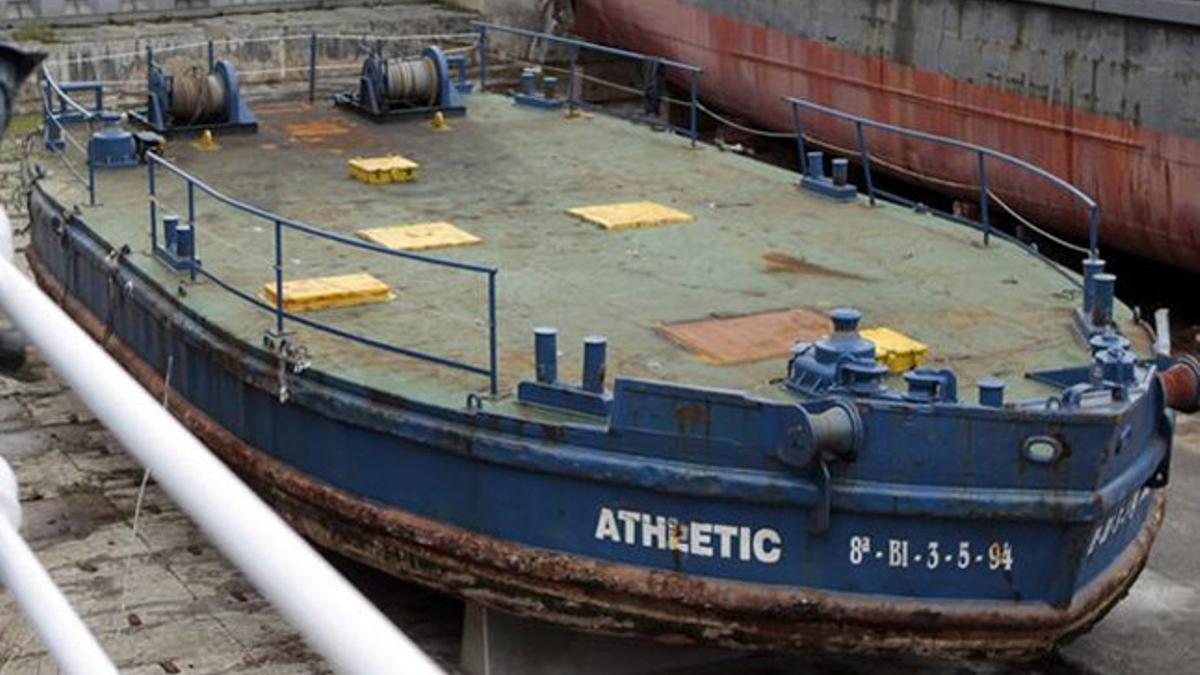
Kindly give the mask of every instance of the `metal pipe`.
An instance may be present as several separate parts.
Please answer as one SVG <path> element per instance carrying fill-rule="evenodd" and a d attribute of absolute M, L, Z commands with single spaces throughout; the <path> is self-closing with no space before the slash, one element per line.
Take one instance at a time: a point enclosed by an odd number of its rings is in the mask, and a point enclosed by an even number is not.
<path fill-rule="evenodd" d="M 803 138 L 803 134 L 804 130 L 799 107 L 793 103 L 792 105 L 793 119 L 793 124 L 796 138 L 799 168 L 801 175 L 805 174 L 807 170 L 807 165 L 805 144 Z"/>
<path fill-rule="evenodd" d="M 214 45 L 213 40 L 209 39 L 207 42 L 207 52 L 208 72 L 212 72 L 215 67 L 215 62 Z"/>
<path fill-rule="evenodd" d="M 317 36 L 315 32 L 310 34 L 309 55 L 308 96 L 310 104 L 315 102 L 315 93 L 317 64 Z"/>
<path fill-rule="evenodd" d="M 607 341 L 604 337 L 596 336 L 585 337 L 583 367 L 581 385 L 584 390 L 592 393 L 603 394 L 605 383 Z"/>
<path fill-rule="evenodd" d="M 484 32 L 491 30 L 518 36 L 539 39 L 563 45 L 573 45 L 612 55 L 643 60 L 655 60 L 665 65 L 678 69 L 696 72 L 703 72 L 702 68 L 694 65 L 622 49 L 600 45 L 581 40 L 535 31 L 473 20 L 472 24 Z"/>
<path fill-rule="evenodd" d="M 989 193 L 989 186 L 986 162 L 986 154 L 982 150 L 978 154 L 978 169 L 980 185 L 980 197 L 981 219 L 984 230 L 984 245 L 987 246 L 990 242 L 990 234 Z"/>
<path fill-rule="evenodd" d="M 497 271 L 488 272 L 488 300 L 489 322 L 489 375 L 490 393 L 494 396 L 498 394 L 498 358 L 496 304 L 496 279 Z"/>
<path fill-rule="evenodd" d="M 579 47 L 572 44 L 569 53 L 568 82 L 567 87 L 567 93 L 568 113 L 575 113 L 575 90 L 578 85 L 576 73 Z"/>
<path fill-rule="evenodd" d="M 282 223 L 276 219 L 274 226 L 274 260 L 276 332 L 281 335 L 284 329 L 283 296 L 284 291 L 283 287 L 282 244 Z"/>
<path fill-rule="evenodd" d="M 149 160 L 147 163 L 149 216 L 150 220 L 150 229 L 151 251 L 155 251 L 158 247 L 157 240 L 157 229 L 158 225 L 157 218 L 156 188 L 155 173 L 155 162 Z M 148 158 L 154 156 L 148 154 Z"/>
<path fill-rule="evenodd" d="M 489 39 L 488 26 L 484 24 L 479 26 L 480 35 L 479 44 L 480 72 L 480 89 L 482 93 L 486 93 L 487 86 L 488 64 Z"/>
<path fill-rule="evenodd" d="M 690 131 L 691 147 L 695 148 L 698 140 L 698 71 L 689 71 L 690 87 L 690 120 L 689 125 Z"/>
<path fill-rule="evenodd" d="M 368 675 L 383 673 L 438 673 L 442 671 L 256 496 L 95 343 L 59 307 L 8 261 L 0 261 L 0 306 L 39 350 L 43 357 L 136 459 L 154 474 L 158 482 L 223 552 L 333 666 L 338 672 Z M 97 664 L 89 661 L 90 673 L 98 672 Z"/>
<path fill-rule="evenodd" d="M 0 581 L 16 602 L 61 670 L 69 675 L 117 675 L 118 671 L 56 585 L 24 539 L 19 535 L 20 514 L 16 480 L 8 464 L 0 457 L 0 498 L 6 503 L 0 520 Z M 10 268 L 6 260 L 3 265 Z"/>

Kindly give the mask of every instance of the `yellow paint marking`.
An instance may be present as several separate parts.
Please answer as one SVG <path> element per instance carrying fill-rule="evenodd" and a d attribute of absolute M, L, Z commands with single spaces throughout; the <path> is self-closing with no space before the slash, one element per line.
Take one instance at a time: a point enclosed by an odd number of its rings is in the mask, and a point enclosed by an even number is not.
<path fill-rule="evenodd" d="M 887 366 L 890 372 L 899 373 L 914 369 L 923 363 L 928 353 L 928 346 L 894 330 L 884 327 L 877 327 L 859 331 L 861 336 L 875 343 L 876 347 L 876 360 Z"/>
<path fill-rule="evenodd" d="M 407 225 L 380 227 L 361 230 L 356 233 L 359 238 L 390 248 L 415 251 L 469 245 L 480 243 L 482 239 L 463 230 L 448 222 L 430 222 Z"/>
<path fill-rule="evenodd" d="M 366 158 L 360 157 L 349 160 L 348 165 L 351 176 L 362 182 L 372 184 L 383 184 L 397 182 L 406 182 L 416 180 L 419 164 L 399 155 Z"/>
<path fill-rule="evenodd" d="M 334 307 L 343 307 L 387 301 L 395 297 L 388 285 L 366 272 L 353 274 L 286 281 L 283 285 L 283 306 L 285 310 L 301 312 Z M 276 289 L 273 283 L 263 285 L 262 294 L 269 304 L 274 305 L 276 301 Z"/>
<path fill-rule="evenodd" d="M 655 202 L 641 201 L 588 206 L 571 208 L 565 211 L 570 215 L 595 224 L 606 230 L 617 230 L 650 227 L 690 221 L 694 218 L 689 214 Z"/>

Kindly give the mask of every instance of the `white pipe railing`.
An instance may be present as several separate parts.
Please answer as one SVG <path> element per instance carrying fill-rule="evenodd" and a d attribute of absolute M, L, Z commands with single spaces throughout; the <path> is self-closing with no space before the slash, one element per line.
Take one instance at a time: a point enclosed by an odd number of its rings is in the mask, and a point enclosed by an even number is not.
<path fill-rule="evenodd" d="M 49 298 L 14 266 L 0 249 L 0 306 L 50 365 L 133 456 L 154 475 L 158 483 L 337 672 L 359 675 L 442 673 L 441 669 L 371 604 L 157 402 Z M 21 564 L 19 547 L 9 548 L 10 537 L 0 540 L 0 558 L 17 561 L 9 588 L 33 620 L 40 621 L 48 616 L 26 604 L 30 593 L 37 593 L 38 603 L 49 597 L 44 586 L 29 587 L 36 574 L 27 558 Z M 81 643 L 72 637 L 70 622 L 38 623 L 40 635 L 56 660 L 68 673 L 85 672 L 67 667 Z M 6 216 L 0 220 L 0 242 L 11 241 L 11 230 Z M 53 611 L 53 617 L 71 609 L 64 602 Z M 94 664 L 89 673 L 106 672 Z"/>
<path fill-rule="evenodd" d="M 0 517 L 0 583 L 10 593 L 46 646 L 48 652 L 54 656 L 60 669 L 68 675 L 117 675 L 118 671 L 63 595 L 19 533 L 21 514 L 17 491 L 17 482 L 7 462 L 0 458 L 0 502 L 4 503 Z"/>

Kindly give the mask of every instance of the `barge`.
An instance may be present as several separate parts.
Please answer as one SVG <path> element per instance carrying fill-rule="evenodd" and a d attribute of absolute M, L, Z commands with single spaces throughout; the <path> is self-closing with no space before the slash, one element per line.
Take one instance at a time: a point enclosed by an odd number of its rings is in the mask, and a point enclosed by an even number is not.
<path fill-rule="evenodd" d="M 1200 10 L 1195 3 L 1166 1 L 1087 3 L 1059 0 L 935 0 L 927 1 L 821 0 L 800 5 L 759 0 L 574 0 L 574 30 L 585 38 L 694 63 L 706 69 L 699 83 L 703 97 L 724 112 L 780 132 L 792 129 L 791 113 L 781 97 L 797 96 L 883 122 L 985 145 L 1034 162 L 1097 196 L 1103 209 L 1105 245 L 1193 272 L 1200 271 L 1200 203 L 1192 187 L 1200 180 L 1200 118 L 1197 114 L 1200 60 L 1194 47 L 1200 30 Z M 878 166 L 900 178 L 972 202 L 981 178 L 969 154 L 939 152 L 917 139 L 867 133 L 867 142 Z M 1068 201 L 1060 200 L 1033 176 L 1019 171 L 992 175 L 993 208 L 1007 208 L 1064 238 L 1080 240 L 1088 233 Z M 814 116 L 808 129 L 812 139 L 855 158 L 858 148 L 853 127 L 833 118 Z"/>
<path fill-rule="evenodd" d="M 1084 278 L 996 231 L 860 195 L 845 182 L 846 161 L 808 153 L 803 176 L 697 143 L 687 130 L 652 128 L 578 110 L 582 102 L 528 70 L 513 92 L 487 86 L 491 39 L 521 32 L 481 25 L 476 82 L 464 80 L 461 53 L 372 54 L 355 86 L 334 101 L 247 101 L 238 94 L 234 64 L 214 62 L 196 115 L 180 99 L 182 76 L 152 70 L 147 109 L 129 117 L 157 121 L 164 136 L 122 126 L 95 83 L 60 83 L 43 70 L 45 129 L 25 159 L 31 224 L 30 269 L 45 290 L 306 537 L 381 570 L 501 610 L 586 631 L 746 649 L 1032 657 L 1087 629 L 1121 598 L 1141 571 L 1163 516 L 1175 410 L 1194 411 L 1200 396 L 1200 366 L 1150 338 L 1142 319 L 1114 298 L 1115 279 L 1092 254 Z M 542 34 L 568 50 L 642 60 L 646 56 Z M 81 164 L 70 137 L 100 119 Z"/>

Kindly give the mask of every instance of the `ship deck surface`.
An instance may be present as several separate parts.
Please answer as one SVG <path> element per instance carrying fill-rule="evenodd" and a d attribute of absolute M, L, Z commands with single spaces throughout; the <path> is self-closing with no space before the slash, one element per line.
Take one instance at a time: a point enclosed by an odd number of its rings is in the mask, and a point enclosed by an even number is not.
<path fill-rule="evenodd" d="M 754 391 L 770 397 L 783 395 L 774 383 L 786 373 L 786 356 L 725 366 L 697 357 L 661 335 L 657 328 L 672 322 L 799 308 L 825 312 L 840 305 L 861 308 L 865 326 L 889 326 L 929 345 L 929 365 L 955 368 L 966 398 L 974 381 L 995 376 L 1008 381 L 1011 399 L 1052 393 L 1023 377 L 1031 370 L 1087 363 L 1087 356 L 1070 327 L 1079 292 L 1063 275 L 1011 244 L 994 240 L 986 248 L 975 231 L 897 206 L 836 203 L 796 189 L 796 174 L 706 146 L 692 150 L 686 140 L 602 115 L 569 120 L 562 114 L 516 106 L 503 96 L 472 94 L 468 115 L 451 121 L 452 131 L 436 132 L 423 121 L 377 124 L 324 104 L 259 104 L 259 134 L 218 136 L 219 150 L 203 152 L 186 139 L 171 140 L 165 157 L 231 196 L 321 228 L 350 235 L 363 228 L 446 220 L 484 240 L 477 245 L 431 251 L 434 256 L 497 265 L 501 409 L 542 416 L 516 403 L 511 393 L 518 380 L 533 378 L 532 328 L 545 325 L 559 328 L 560 380 L 577 383 L 584 336 L 601 334 L 609 339 L 608 374 Z M 480 365 L 487 365 L 486 282 L 482 276 L 389 257 L 289 231 L 284 244 L 285 277 L 291 279 L 367 271 L 391 285 L 397 297 L 390 302 L 316 311 L 312 317 L 368 336 Z M 293 325 L 318 370 L 415 399 L 460 408 L 468 391 L 486 391 L 485 378 L 366 347 Z M 197 248 L 206 270 L 255 295 L 273 279 L 273 227 L 269 224 L 197 194 Z M 130 260 L 171 290 L 181 279 L 150 254 L 145 166 L 98 173 L 97 207 L 82 206 L 83 218 L 111 244 L 131 246 Z M 247 343 L 258 345 L 273 316 L 208 282 L 188 288 L 181 301 Z M 650 199 L 694 215 L 694 222 L 609 232 L 566 215 L 570 207 Z M 421 163 L 416 182 L 369 186 L 348 176 L 348 158 L 398 153 Z M 56 160 L 45 159 L 51 192 L 67 204 L 87 204 L 86 193 Z M 186 213 L 183 180 L 158 171 L 159 212 Z"/>

